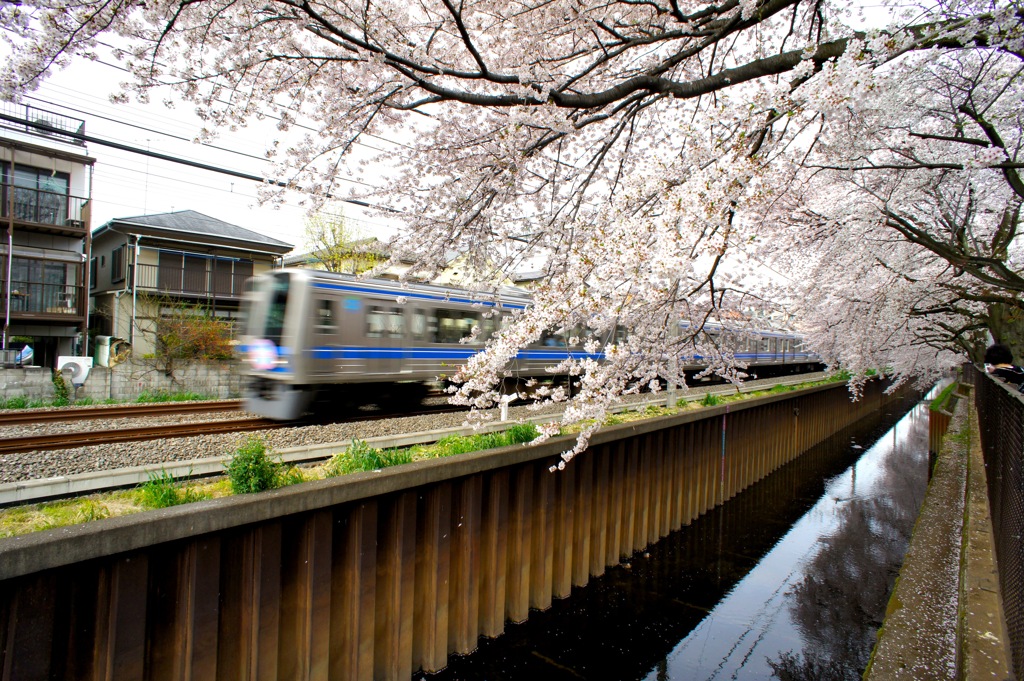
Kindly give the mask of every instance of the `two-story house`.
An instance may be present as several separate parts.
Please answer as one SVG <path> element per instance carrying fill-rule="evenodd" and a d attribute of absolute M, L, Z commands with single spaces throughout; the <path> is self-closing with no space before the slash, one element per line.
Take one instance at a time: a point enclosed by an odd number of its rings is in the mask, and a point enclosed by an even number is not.
<path fill-rule="evenodd" d="M 96 333 L 128 340 L 135 355 L 145 356 L 155 352 L 157 323 L 175 304 L 198 308 L 217 319 L 232 321 L 237 317 L 247 278 L 282 265 L 281 258 L 292 249 L 292 245 L 190 210 L 115 219 L 93 231 L 89 282 L 93 302 L 90 328 Z"/>
<path fill-rule="evenodd" d="M 0 267 L 0 312 L 3 322 L 1 358 L 4 365 L 11 365 L 19 356 L 18 349 L 27 344 L 33 348 L 32 365 L 55 367 L 58 355 L 77 355 L 82 351 L 88 316 L 85 262 L 89 248 L 90 225 L 89 221 L 92 168 L 96 159 L 89 157 L 80 136 L 85 133 L 83 121 L 29 106 L 0 103 Z"/>

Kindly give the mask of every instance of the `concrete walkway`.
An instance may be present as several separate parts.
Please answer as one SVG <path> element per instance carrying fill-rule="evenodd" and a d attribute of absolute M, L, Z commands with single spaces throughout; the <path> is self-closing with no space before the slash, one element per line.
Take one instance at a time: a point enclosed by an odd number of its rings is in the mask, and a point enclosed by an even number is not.
<path fill-rule="evenodd" d="M 1009 647 L 1000 594 L 977 417 L 969 394 L 958 399 L 953 418 L 937 459 L 927 493 L 870 663 L 863 677 L 869 681 L 909 680 L 1012 679 Z"/>

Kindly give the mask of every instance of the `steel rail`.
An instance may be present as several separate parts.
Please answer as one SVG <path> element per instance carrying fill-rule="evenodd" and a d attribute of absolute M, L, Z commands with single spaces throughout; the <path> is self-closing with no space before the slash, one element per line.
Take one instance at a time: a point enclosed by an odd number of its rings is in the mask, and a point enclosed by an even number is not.
<path fill-rule="evenodd" d="M 15 410 L 0 413 L 0 426 L 91 420 L 110 418 L 138 418 L 158 416 L 170 416 L 182 414 L 192 414 L 242 410 L 243 403 L 240 399 L 219 401 L 176 403 L 154 403 L 106 406 L 75 407 L 67 409 L 53 409 Z"/>
<path fill-rule="evenodd" d="M 201 435 L 274 429 L 295 425 L 259 418 L 251 418 L 201 423 L 191 423 L 107 430 L 86 431 L 82 432 L 6 438 L 0 438 L 0 454 L 7 454 L 41 450 L 65 449 L 93 445 Z"/>

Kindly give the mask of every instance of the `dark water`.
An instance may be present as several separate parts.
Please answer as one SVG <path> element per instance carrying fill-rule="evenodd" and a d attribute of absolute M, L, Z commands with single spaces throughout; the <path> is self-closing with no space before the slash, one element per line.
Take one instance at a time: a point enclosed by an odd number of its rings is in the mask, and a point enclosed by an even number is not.
<path fill-rule="evenodd" d="M 927 485 L 928 445 L 927 407 L 909 401 L 847 429 L 707 515 L 589 583 L 544 612 L 531 612 L 529 622 L 507 626 L 503 637 L 482 641 L 476 654 L 451 659 L 448 669 L 425 678 L 431 681 L 466 679 L 546 681 L 550 679 L 670 680 L 751 679 L 813 680 L 861 679 Z"/>

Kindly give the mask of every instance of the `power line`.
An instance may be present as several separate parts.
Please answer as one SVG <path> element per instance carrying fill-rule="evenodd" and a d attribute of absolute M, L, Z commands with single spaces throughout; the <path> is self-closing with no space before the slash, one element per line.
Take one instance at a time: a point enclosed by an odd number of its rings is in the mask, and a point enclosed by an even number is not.
<path fill-rule="evenodd" d="M 210 164 L 174 156 L 125 144 L 59 128 L 42 121 L 37 122 L 0 112 L 0 119 L 20 125 L 27 126 L 49 133 L 76 140 L 108 147 L 170 162 L 252 181 L 295 190 L 300 189 L 288 183 Z M 374 205 L 362 200 L 342 198 L 327 193 L 327 197 L 357 206 L 393 212 L 399 212 L 394 209 Z M 345 178 L 340 180 L 361 184 L 367 184 Z"/>

